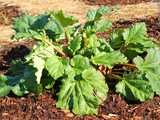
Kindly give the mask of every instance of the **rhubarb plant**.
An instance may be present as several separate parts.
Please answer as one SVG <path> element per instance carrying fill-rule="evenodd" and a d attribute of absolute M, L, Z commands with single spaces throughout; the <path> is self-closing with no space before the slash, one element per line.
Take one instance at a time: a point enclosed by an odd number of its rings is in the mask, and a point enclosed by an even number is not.
<path fill-rule="evenodd" d="M 55 85 L 59 85 L 59 90 L 57 93 L 56 107 L 58 108 L 71 110 L 73 113 L 81 115 L 92 114 L 98 114 L 98 107 L 107 97 L 110 83 L 112 83 L 112 87 L 115 87 L 116 92 L 123 95 L 128 101 L 136 101 L 138 100 L 142 102 L 153 98 L 155 94 L 160 95 L 160 49 L 155 39 L 146 37 L 147 31 L 146 25 L 144 22 L 133 24 L 130 28 L 124 29 L 117 29 L 110 32 L 108 39 L 96 37 L 98 32 L 105 32 L 112 26 L 113 22 L 105 19 L 104 16 L 107 12 L 117 11 L 120 7 L 109 8 L 101 5 L 97 10 L 88 10 L 86 17 L 86 23 L 83 24 L 79 23 L 77 19 L 71 16 L 67 15 L 62 11 L 48 11 L 43 14 L 36 16 L 32 16 L 24 12 L 19 18 L 14 18 L 12 29 L 14 29 L 16 33 L 12 37 L 12 39 L 23 40 L 33 39 L 37 42 L 29 54 L 26 56 L 24 61 L 18 60 L 13 61 L 10 65 L 10 72 L 6 75 L 0 75 L 0 96 L 5 97 L 11 92 L 18 96 L 22 96 L 25 94 L 33 93 L 37 97 L 46 89 L 50 89 L 55 87 Z"/>

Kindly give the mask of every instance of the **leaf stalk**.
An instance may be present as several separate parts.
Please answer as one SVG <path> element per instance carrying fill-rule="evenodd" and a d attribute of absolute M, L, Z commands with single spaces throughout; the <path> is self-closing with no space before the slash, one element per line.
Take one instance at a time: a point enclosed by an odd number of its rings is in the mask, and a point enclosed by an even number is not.
<path fill-rule="evenodd" d="M 44 41 L 45 42 L 49 45 L 53 47 L 54 49 L 55 50 L 60 54 L 69 60 L 70 60 L 70 57 L 69 57 L 62 51 L 50 42 L 48 39 L 45 38 L 43 39 Z"/>

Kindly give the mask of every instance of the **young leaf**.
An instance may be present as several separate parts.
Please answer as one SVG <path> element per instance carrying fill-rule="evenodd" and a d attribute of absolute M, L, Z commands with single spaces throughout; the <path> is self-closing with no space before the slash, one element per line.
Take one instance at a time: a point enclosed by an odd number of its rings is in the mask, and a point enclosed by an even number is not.
<path fill-rule="evenodd" d="M 51 76 L 56 80 L 64 75 L 64 68 L 63 64 L 61 60 L 63 60 L 59 57 L 57 56 L 53 56 L 49 58 L 48 58 L 45 64 L 45 67 Z"/>
<path fill-rule="evenodd" d="M 88 10 L 86 18 L 90 21 L 95 21 L 99 19 L 104 15 L 109 12 L 114 11 L 115 11 L 119 10 L 120 6 L 119 6 L 112 8 L 107 7 L 103 5 L 102 5 L 97 9 L 99 10 Z"/>
<path fill-rule="evenodd" d="M 76 36 L 74 39 L 69 42 L 69 46 L 68 46 L 70 50 L 74 53 L 75 52 L 81 48 L 82 38 L 81 36 Z"/>
<path fill-rule="evenodd" d="M 118 51 L 114 51 L 110 53 L 102 52 L 99 54 L 91 58 L 91 60 L 93 63 L 93 64 L 97 65 L 101 65 L 99 66 L 103 65 L 108 67 L 111 68 L 115 65 L 113 64 L 122 63 L 127 63 L 128 62 L 126 57 L 121 53 Z"/>
<path fill-rule="evenodd" d="M 140 56 L 138 56 L 133 60 L 137 67 L 141 72 L 146 72 L 144 73 L 150 72 L 155 74 L 159 74 L 160 72 L 160 49 L 157 47 L 152 48 L 148 49 L 147 54 L 147 56 L 146 56 L 144 61 Z"/>
<path fill-rule="evenodd" d="M 146 34 L 147 34 L 147 30 L 146 25 L 143 21 L 142 23 L 137 23 L 133 25 L 132 26 L 130 29 L 125 29 L 123 33 L 124 41 L 125 39 L 125 44 L 128 45 L 130 43 L 139 43 L 143 42 L 143 40 Z"/>
<path fill-rule="evenodd" d="M 98 110 L 98 104 L 99 104 L 106 98 L 108 90 L 108 87 L 106 83 L 105 84 L 105 79 L 101 73 L 92 68 L 92 69 L 85 70 L 82 74 L 82 78 L 81 76 L 78 80 L 72 79 L 67 79 L 62 81 L 62 84 L 60 92 L 56 95 L 58 95 L 58 100 L 56 104 L 57 107 L 60 108 L 64 109 L 68 109 L 72 110 L 75 114 L 85 115 L 86 114 L 97 114 Z"/>
<path fill-rule="evenodd" d="M 100 45 L 100 43 L 96 35 L 92 34 L 94 35 L 92 35 L 89 37 L 87 42 L 89 43 L 85 43 L 87 41 L 84 41 L 85 46 L 86 47 L 88 48 L 93 47 L 99 47 Z"/>
<path fill-rule="evenodd" d="M 112 31 L 109 35 L 110 41 L 109 43 L 113 49 L 117 49 L 116 50 L 121 48 L 125 42 L 123 38 L 122 32 L 123 34 L 124 30 L 122 29 L 118 29 L 120 30 L 116 30 Z"/>
<path fill-rule="evenodd" d="M 146 80 L 143 76 L 143 74 L 129 74 L 124 76 L 123 80 L 116 85 L 116 92 L 119 93 L 120 93 L 125 96 L 127 100 L 132 100 L 130 101 L 136 100 L 145 101 L 149 99 L 153 98 L 154 94 L 154 93 L 151 86 L 149 81 Z"/>
<path fill-rule="evenodd" d="M 111 52 L 115 50 L 111 47 L 111 45 L 105 40 L 107 39 L 102 38 L 98 38 L 98 39 L 100 43 L 100 48 L 104 49 L 102 50 L 106 52 Z"/>

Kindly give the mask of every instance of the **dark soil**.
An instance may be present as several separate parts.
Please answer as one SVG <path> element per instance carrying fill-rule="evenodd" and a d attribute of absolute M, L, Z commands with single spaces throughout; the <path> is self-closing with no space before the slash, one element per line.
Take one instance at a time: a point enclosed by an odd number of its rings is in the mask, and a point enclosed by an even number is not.
<path fill-rule="evenodd" d="M 135 4 L 147 2 L 150 2 L 152 0 L 81 0 L 87 4 L 92 5 L 104 5 L 109 6 L 122 5 Z"/>
<path fill-rule="evenodd" d="M 56 99 L 55 98 L 56 94 L 54 89 L 47 91 L 45 91 L 40 97 L 36 98 L 31 94 L 21 97 L 17 97 L 11 94 L 8 96 L 4 98 L 0 98 L 0 120 L 12 120 L 10 119 L 20 120 L 24 119 L 29 120 L 81 120 L 118 120 L 116 119 L 122 120 L 122 119 L 126 120 L 130 119 L 139 120 L 160 120 L 160 97 L 156 96 L 151 100 L 149 100 L 143 103 L 127 103 L 121 95 L 116 94 L 112 92 L 110 92 L 108 96 L 101 106 L 99 106 L 99 111 L 98 115 L 84 116 L 77 116 L 71 113 L 70 111 L 57 109 L 55 106 Z M 4 48 L 0 50 L 0 74 L 3 73 L 3 74 L 7 73 L 9 66 L 9 65 L 12 60 L 19 59 L 23 59 L 25 55 L 29 53 L 35 42 L 31 40 L 26 40 L 28 41 L 20 42 L 12 42 L 12 44 L 7 44 L 9 45 L 4 46 Z M 157 16 L 154 17 L 145 19 L 137 19 L 130 21 L 118 21 L 115 23 L 113 28 L 126 28 L 130 27 L 132 23 L 140 22 L 142 21 L 146 23 L 147 25 L 148 31 L 148 35 L 149 37 L 153 37 L 159 40 L 160 40 L 160 31 L 159 22 Z M 108 32 L 103 32 L 105 33 L 99 33 L 98 36 L 100 37 L 104 37 L 108 39 Z M 105 0 L 108 1 L 110 0 Z M 130 0 L 133 1 L 135 0 Z"/>

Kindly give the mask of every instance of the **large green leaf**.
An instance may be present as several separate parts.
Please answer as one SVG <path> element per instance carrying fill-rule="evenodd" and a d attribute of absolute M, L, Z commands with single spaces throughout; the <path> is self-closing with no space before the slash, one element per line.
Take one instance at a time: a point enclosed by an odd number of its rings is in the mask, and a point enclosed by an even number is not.
<path fill-rule="evenodd" d="M 124 41 L 125 39 L 125 44 L 128 45 L 130 43 L 139 43 L 143 42 L 143 40 L 145 37 L 147 33 L 147 30 L 146 25 L 143 21 L 142 23 L 137 23 L 133 25 L 132 26 L 130 29 L 125 29 L 123 33 Z"/>
<path fill-rule="evenodd" d="M 13 23 L 12 30 L 13 28 L 16 32 L 16 34 L 11 37 L 14 38 L 18 40 L 22 38 L 24 39 L 28 39 L 33 37 L 33 33 L 36 34 L 34 33 L 39 34 L 37 33 L 38 29 L 40 30 L 44 29 L 46 24 L 47 24 L 48 20 L 48 15 L 46 14 L 42 14 L 34 17 L 27 14 L 28 13 L 23 13 L 21 17 L 17 18 L 15 18 L 13 19 Z"/>
<path fill-rule="evenodd" d="M 60 91 L 57 95 L 58 95 L 58 100 L 56 104 L 57 107 L 60 108 L 64 109 L 68 109 L 72 110 L 75 114 L 85 115 L 86 114 L 97 114 L 98 112 L 98 104 L 99 104 L 106 98 L 108 90 L 108 87 L 106 83 L 105 84 L 105 79 L 101 73 L 92 68 L 92 69 L 85 70 L 82 74 L 82 77 L 79 77 L 79 79 L 66 79 L 62 81 L 62 85 Z"/>
<path fill-rule="evenodd" d="M 14 38 L 18 40 L 22 38 L 28 39 L 32 36 L 31 35 L 29 31 L 30 28 L 31 30 L 31 25 L 33 25 L 33 24 L 36 20 L 36 18 L 28 15 L 27 13 L 23 13 L 21 17 L 17 18 L 14 18 L 13 21 L 13 25 L 15 26 L 12 26 L 12 30 L 13 28 L 16 32 L 16 34 L 11 37 Z"/>
<path fill-rule="evenodd" d="M 35 73 L 39 70 L 38 69 L 26 64 L 24 68 L 23 67 L 23 71 L 21 70 L 22 72 L 17 75 L 12 77 L 13 76 L 6 76 L 5 79 L 4 78 L 3 76 L 3 79 L 0 79 L 4 81 L 5 80 L 5 82 L 2 83 L 4 84 L 1 84 L 3 89 L 1 89 L 0 94 L 4 94 L 5 97 L 10 91 L 10 90 L 14 91 L 12 92 L 18 96 L 21 96 L 29 92 L 31 92 L 35 94 L 35 96 L 40 96 L 38 95 L 42 92 L 42 88 L 41 85 L 37 83 L 37 80 L 39 76 L 40 75 Z M 5 95 L 3 92 L 4 88 L 6 90 Z M 29 63 L 32 64 L 34 63 Z"/>
<path fill-rule="evenodd" d="M 154 93 L 150 84 L 148 81 L 144 80 L 141 78 L 136 78 L 134 75 L 134 77 L 130 75 L 128 75 L 130 76 L 123 79 L 123 80 L 116 85 L 116 92 L 119 93 L 120 93 L 125 96 L 127 100 L 132 101 L 136 100 L 145 101 L 149 99 L 152 99 L 154 95 Z"/>
<path fill-rule="evenodd" d="M 54 19 L 58 21 L 63 28 L 70 26 L 77 22 L 78 22 L 78 20 L 71 16 L 69 16 L 63 13 L 62 9 L 61 11 L 53 12 L 52 11 L 51 15 Z"/>
<path fill-rule="evenodd" d="M 160 71 L 160 49 L 157 47 L 153 48 L 148 49 L 147 53 L 147 57 L 146 55 L 145 60 L 143 59 L 139 56 L 138 56 L 134 59 L 134 63 L 135 63 L 137 68 L 142 72 L 151 72 L 155 74 L 158 73 L 159 75 Z"/>
<path fill-rule="evenodd" d="M 154 92 L 156 92 L 157 95 L 160 95 L 160 72 L 159 74 L 155 74 L 151 72 L 147 72 L 146 75 L 146 79 L 147 77 L 150 82 L 150 86 L 151 85 Z"/>
<path fill-rule="evenodd" d="M 71 65 L 74 70 L 77 74 L 82 73 L 82 71 L 84 71 L 86 69 L 90 68 L 91 66 L 89 62 L 89 59 L 86 57 L 84 57 L 80 55 L 77 55 L 72 58 L 74 59 L 71 59 Z"/>
<path fill-rule="evenodd" d="M 20 79 L 23 79 L 24 82 L 23 83 L 24 86 L 27 91 L 34 93 L 37 98 L 41 93 L 42 91 L 42 85 L 37 83 L 37 78 L 36 74 L 38 70 L 39 69 L 32 67 L 34 66 L 27 65 L 25 68 L 23 75 L 24 76 Z"/>
<path fill-rule="evenodd" d="M 66 65 L 65 70 L 65 74 L 66 74 L 68 78 L 73 79 L 75 79 L 73 78 L 77 75 L 83 74 L 81 73 L 86 69 L 92 68 L 91 67 L 91 66 L 89 62 L 89 59 L 80 55 L 76 55 L 71 59 L 70 64 Z"/>
<path fill-rule="evenodd" d="M 113 64 L 122 63 L 127 63 L 128 62 L 126 57 L 121 53 L 118 51 L 114 51 L 110 53 L 102 52 L 99 54 L 91 58 L 91 61 L 96 65 L 103 65 L 108 67 L 111 68 L 115 65 Z"/>
<path fill-rule="evenodd" d="M 63 60 L 59 57 L 57 56 L 53 56 L 49 58 L 48 58 L 45 64 L 45 67 L 48 71 L 51 76 L 56 80 L 61 77 L 63 76 L 64 72 L 64 67 L 62 61 Z"/>

